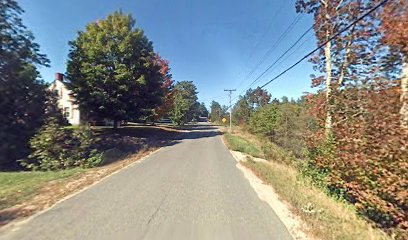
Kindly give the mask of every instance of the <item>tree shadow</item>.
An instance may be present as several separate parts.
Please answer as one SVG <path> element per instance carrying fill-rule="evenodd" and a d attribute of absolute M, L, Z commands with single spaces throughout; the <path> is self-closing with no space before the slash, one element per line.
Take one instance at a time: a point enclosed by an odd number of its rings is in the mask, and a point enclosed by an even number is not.
<path fill-rule="evenodd" d="M 32 209 L 25 210 L 21 208 L 8 208 L 10 209 L 6 209 L 0 210 L 0 228 L 3 226 L 7 225 L 7 224 L 16 219 L 29 216 L 36 210 Z"/>
<path fill-rule="evenodd" d="M 161 147 L 172 146 L 180 143 L 184 140 L 216 137 L 223 134 L 217 127 L 203 124 L 198 124 L 189 127 L 188 131 L 183 132 L 177 131 L 173 131 L 163 128 L 151 126 L 126 127 L 115 130 L 106 128 L 96 129 L 97 143 L 98 150 L 106 152 L 111 149 L 117 149 L 121 152 L 102 165 L 107 165 L 124 160 L 131 155 L 147 149 L 156 149 Z M 0 227 L 7 224 L 15 219 L 31 215 L 35 210 L 33 209 L 29 210 L 21 208 L 10 208 L 6 209 L 0 210 Z"/>
<path fill-rule="evenodd" d="M 136 154 L 142 150 L 151 149 L 155 149 L 168 146 L 172 146 L 188 139 L 209 138 L 224 134 L 217 129 L 219 128 L 206 124 L 196 124 L 194 125 L 190 125 L 184 129 L 188 131 L 179 131 L 180 129 L 165 128 L 158 126 L 144 125 L 128 126 L 117 129 L 105 128 L 96 129 L 97 137 L 97 149 L 101 152 L 113 152 L 112 157 L 110 157 L 109 161 L 104 161 L 104 165 L 119 161 L 124 159 L 130 155 Z"/>

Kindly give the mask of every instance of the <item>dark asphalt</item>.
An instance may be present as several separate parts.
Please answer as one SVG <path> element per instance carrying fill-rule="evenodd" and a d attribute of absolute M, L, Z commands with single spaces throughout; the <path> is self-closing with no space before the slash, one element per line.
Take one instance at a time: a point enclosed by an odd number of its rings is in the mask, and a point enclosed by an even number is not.
<path fill-rule="evenodd" d="M 0 239 L 118 239 L 249 239 L 275 239 L 280 240 L 291 239 L 287 230 L 273 211 L 266 203 L 260 200 L 243 175 L 236 167 L 236 162 L 222 142 L 217 130 L 207 127 L 197 128 L 183 135 L 178 143 L 164 148 L 139 163 L 133 165 L 105 179 L 88 189 L 62 202 L 11 231 L 2 232 Z"/>

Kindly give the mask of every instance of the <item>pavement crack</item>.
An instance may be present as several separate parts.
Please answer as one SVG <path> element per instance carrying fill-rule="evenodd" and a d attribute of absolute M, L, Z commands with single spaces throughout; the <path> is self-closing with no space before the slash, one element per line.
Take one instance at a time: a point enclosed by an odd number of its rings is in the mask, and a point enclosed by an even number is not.
<path fill-rule="evenodd" d="M 154 212 L 149 218 L 147 224 L 148 225 L 150 224 L 152 220 L 153 220 L 161 208 L 161 207 L 166 199 L 168 195 L 168 191 L 166 194 L 160 202 L 160 203 Z"/>

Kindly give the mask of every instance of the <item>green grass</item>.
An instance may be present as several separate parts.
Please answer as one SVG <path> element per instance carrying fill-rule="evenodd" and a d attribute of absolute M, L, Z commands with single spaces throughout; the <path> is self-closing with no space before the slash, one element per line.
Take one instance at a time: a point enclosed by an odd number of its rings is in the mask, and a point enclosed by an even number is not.
<path fill-rule="evenodd" d="M 301 177 L 297 169 L 291 166 L 277 162 L 272 161 L 268 164 L 250 160 L 242 164 L 250 169 L 260 178 L 266 183 L 271 185 L 281 198 L 289 203 L 294 207 L 294 211 L 305 221 L 308 227 L 308 232 L 321 239 L 345 240 L 366 239 L 376 240 L 385 239 L 392 239 L 381 231 L 373 228 L 364 220 L 358 217 L 353 207 L 349 204 L 334 199 L 328 196 L 319 189 L 314 187 L 305 179 Z"/>
<path fill-rule="evenodd" d="M 84 171 L 86 169 L 76 168 L 72 169 L 59 171 L 35 172 L 0 172 L 0 210 L 13 206 L 22 202 L 34 196 L 38 191 L 42 187 L 46 184 L 51 181 L 58 180 L 62 180 Z"/>
<path fill-rule="evenodd" d="M 248 154 L 255 157 L 261 157 L 263 156 L 262 152 L 257 146 L 241 137 L 227 133 L 224 135 L 227 143 L 230 149 Z"/>

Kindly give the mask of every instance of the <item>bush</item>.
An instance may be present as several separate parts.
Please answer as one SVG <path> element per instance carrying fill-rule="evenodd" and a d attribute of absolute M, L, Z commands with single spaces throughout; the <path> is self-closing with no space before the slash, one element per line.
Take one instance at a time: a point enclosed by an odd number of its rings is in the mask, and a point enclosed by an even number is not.
<path fill-rule="evenodd" d="M 298 160 L 293 154 L 271 142 L 265 139 L 262 143 L 261 148 L 263 152 L 265 157 L 267 160 L 271 160 L 290 165 L 296 165 Z"/>
<path fill-rule="evenodd" d="M 101 160 L 101 154 L 95 149 L 95 140 L 89 127 L 83 126 L 74 129 L 61 126 L 55 120 L 50 119 L 30 141 L 30 146 L 33 151 L 29 156 L 29 157 L 20 161 L 21 165 L 32 170 L 57 170 L 75 167 L 92 167 L 98 165 Z"/>
<path fill-rule="evenodd" d="M 298 158 L 304 158 L 305 148 L 304 134 L 308 121 L 304 106 L 299 103 L 273 103 L 264 106 L 255 111 L 249 120 L 249 123 L 247 127 L 250 132 L 267 138 L 272 142 L 294 154 Z"/>

